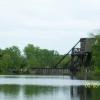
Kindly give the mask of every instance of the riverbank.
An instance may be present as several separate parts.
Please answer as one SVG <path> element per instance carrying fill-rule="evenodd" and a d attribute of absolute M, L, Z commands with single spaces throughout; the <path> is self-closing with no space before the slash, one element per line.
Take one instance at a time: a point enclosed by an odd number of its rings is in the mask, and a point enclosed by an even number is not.
<path fill-rule="evenodd" d="M 84 72 L 78 73 L 75 75 L 78 79 L 87 80 L 100 80 L 100 73 L 98 73 L 94 71 L 89 71 L 91 72 Z"/>

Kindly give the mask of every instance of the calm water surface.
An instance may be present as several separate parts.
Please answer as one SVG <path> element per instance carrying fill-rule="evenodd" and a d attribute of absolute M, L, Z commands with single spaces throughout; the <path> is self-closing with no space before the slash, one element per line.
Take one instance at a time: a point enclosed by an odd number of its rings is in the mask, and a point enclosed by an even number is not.
<path fill-rule="evenodd" d="M 34 76 L 16 75 L 1 75 L 0 78 L 0 100 L 100 100 L 100 87 L 94 88 L 93 87 L 87 88 L 85 86 L 86 82 L 97 82 L 99 81 L 94 81 L 78 80 L 69 76 Z"/>

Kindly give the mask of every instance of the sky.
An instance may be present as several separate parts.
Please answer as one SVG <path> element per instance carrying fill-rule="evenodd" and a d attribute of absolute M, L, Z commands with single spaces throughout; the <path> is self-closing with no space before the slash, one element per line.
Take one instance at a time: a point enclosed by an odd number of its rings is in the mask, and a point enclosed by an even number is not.
<path fill-rule="evenodd" d="M 60 53 L 62 54 L 67 53 L 70 49 L 80 38 L 89 36 L 89 33 L 94 32 L 94 30 L 99 30 L 100 28 L 100 0 L 0 0 L 0 48 L 4 49 L 5 48 L 14 45 L 18 46 L 21 50 L 28 44 L 30 43 L 43 49 L 56 50 Z"/>

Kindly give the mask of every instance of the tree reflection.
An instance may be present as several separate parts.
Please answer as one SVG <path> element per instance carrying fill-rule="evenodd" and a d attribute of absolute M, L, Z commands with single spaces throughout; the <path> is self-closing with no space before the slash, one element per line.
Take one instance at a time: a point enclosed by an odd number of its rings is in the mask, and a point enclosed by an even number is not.
<path fill-rule="evenodd" d="M 52 97 L 53 99 L 51 100 L 60 100 L 59 97 L 60 97 L 64 100 L 99 100 L 100 96 L 100 87 L 96 88 L 90 87 L 92 88 L 86 88 L 83 86 L 74 86 L 68 87 L 70 86 L 60 87 L 44 86 L 40 86 L 26 85 L 22 86 L 18 85 L 0 85 L 0 91 L 1 97 L 3 93 L 5 96 L 6 97 L 10 97 L 8 96 L 12 97 L 9 99 L 7 100 L 11 100 L 11 98 L 16 98 L 15 100 L 30 100 L 34 98 L 34 97 L 38 97 L 39 99 L 39 100 L 44 100 L 44 99 L 46 96 L 48 100 L 49 100 L 51 99 L 48 99 Z M 41 95 L 43 98 L 41 99 Z"/>
<path fill-rule="evenodd" d="M 100 87 L 96 87 L 98 88 L 92 88 L 91 92 L 92 90 L 92 99 L 90 100 L 100 100 Z"/>
<path fill-rule="evenodd" d="M 12 96 L 16 95 L 14 96 L 18 95 L 18 94 L 20 90 L 20 86 L 16 85 L 0 85 L 0 91 L 1 93 L 5 93 L 5 95 L 14 95 Z"/>
<path fill-rule="evenodd" d="M 86 88 L 83 86 L 79 86 L 77 87 L 73 86 L 75 87 L 71 86 L 71 94 L 72 100 L 75 100 L 75 98 L 79 98 L 79 100 L 91 100 L 92 94 L 91 88 Z"/>
<path fill-rule="evenodd" d="M 57 87 L 53 88 L 55 87 L 43 86 L 35 86 L 27 85 L 23 87 L 24 89 L 24 93 L 26 96 L 30 96 L 37 95 L 35 96 L 42 94 L 54 94 L 54 92 L 55 92 L 59 89 Z"/>

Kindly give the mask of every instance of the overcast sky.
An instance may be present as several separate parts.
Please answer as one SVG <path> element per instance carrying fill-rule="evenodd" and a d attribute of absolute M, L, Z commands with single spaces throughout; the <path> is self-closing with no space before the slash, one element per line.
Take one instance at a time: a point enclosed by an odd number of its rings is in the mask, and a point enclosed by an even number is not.
<path fill-rule="evenodd" d="M 61 53 L 65 53 L 82 37 L 87 37 L 89 32 L 93 32 L 92 31 L 100 28 L 100 0 L 0 0 L 0 48 L 5 48 L 10 46 L 15 45 L 22 49 L 29 43 L 31 43 L 42 48 L 53 49 L 58 51 Z"/>

